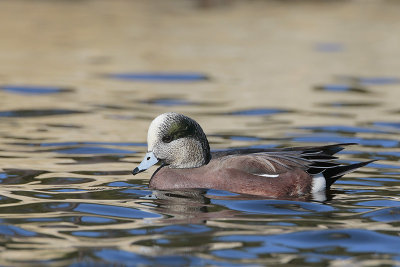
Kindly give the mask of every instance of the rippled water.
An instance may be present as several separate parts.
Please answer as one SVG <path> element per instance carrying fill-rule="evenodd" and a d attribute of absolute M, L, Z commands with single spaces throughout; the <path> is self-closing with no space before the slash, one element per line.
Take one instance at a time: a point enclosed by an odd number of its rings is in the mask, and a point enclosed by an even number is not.
<path fill-rule="evenodd" d="M 203 265 L 254 266 L 283 264 L 296 265 L 400 265 L 400 149 L 400 68 L 398 2 L 392 1 L 313 3 L 282 3 L 275 1 L 223 2 L 205 9 L 198 8 L 195 2 L 119 1 L 1 1 L 0 6 L 0 60 L 0 265 L 9 266 L 55 265 L 60 266 L 127 265 Z M 152 192 L 147 185 L 153 169 L 134 177 L 129 173 L 140 161 L 146 151 L 147 126 L 154 117 L 165 111 L 181 112 L 193 117 L 203 126 L 214 150 L 236 147 L 280 147 L 346 142 L 357 142 L 339 155 L 345 163 L 375 159 L 379 160 L 337 181 L 324 202 L 271 199 L 241 195 L 217 190 L 182 192 Z"/>

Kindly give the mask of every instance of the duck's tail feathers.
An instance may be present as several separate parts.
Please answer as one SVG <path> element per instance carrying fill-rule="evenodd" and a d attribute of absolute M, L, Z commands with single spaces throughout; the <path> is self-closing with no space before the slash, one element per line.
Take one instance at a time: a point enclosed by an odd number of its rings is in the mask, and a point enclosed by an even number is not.
<path fill-rule="evenodd" d="M 335 144 L 322 146 L 310 147 L 303 147 L 303 151 L 304 150 L 302 154 L 306 156 L 309 155 L 329 155 L 331 156 L 345 149 L 345 146 L 355 145 L 358 143 L 339 143 Z"/>
<path fill-rule="evenodd" d="M 326 182 L 326 187 L 327 189 L 337 180 L 346 174 L 350 173 L 361 167 L 362 167 L 377 160 L 369 160 L 371 161 L 362 162 L 349 165 L 341 165 L 331 168 L 329 168 L 322 172 L 325 178 Z"/>

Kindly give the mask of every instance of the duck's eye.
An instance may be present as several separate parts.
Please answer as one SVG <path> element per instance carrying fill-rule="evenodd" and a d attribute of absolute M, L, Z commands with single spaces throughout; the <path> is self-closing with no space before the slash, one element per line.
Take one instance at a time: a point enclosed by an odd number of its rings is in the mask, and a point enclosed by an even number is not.
<path fill-rule="evenodd" d="M 167 135 L 163 137 L 162 140 L 164 143 L 170 143 L 172 140 L 172 136 L 168 135 Z"/>

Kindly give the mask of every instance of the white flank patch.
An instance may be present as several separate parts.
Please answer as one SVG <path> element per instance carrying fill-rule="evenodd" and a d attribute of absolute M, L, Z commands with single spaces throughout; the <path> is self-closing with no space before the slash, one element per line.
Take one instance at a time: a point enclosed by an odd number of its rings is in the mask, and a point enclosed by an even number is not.
<path fill-rule="evenodd" d="M 317 192 L 313 192 L 312 195 L 313 200 L 320 202 L 323 202 L 327 200 L 326 196 L 326 192 L 324 191 L 321 191 Z"/>
<path fill-rule="evenodd" d="M 257 176 L 259 176 L 271 178 L 276 178 L 280 175 L 278 174 L 257 174 Z"/>
<path fill-rule="evenodd" d="M 326 188 L 326 181 L 324 176 L 322 175 L 324 174 L 319 174 L 315 176 L 313 176 L 312 185 L 312 193 L 320 192 L 325 190 Z"/>

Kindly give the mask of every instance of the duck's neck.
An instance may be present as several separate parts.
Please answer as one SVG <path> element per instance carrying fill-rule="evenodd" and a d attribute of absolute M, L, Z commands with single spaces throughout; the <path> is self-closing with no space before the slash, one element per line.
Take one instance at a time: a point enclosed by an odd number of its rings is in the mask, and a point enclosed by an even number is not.
<path fill-rule="evenodd" d="M 174 159 L 169 165 L 170 168 L 175 168 L 184 169 L 195 168 L 200 167 L 209 163 L 211 158 L 210 148 L 207 139 L 202 142 L 197 139 L 185 139 L 181 145 L 175 153 L 172 153 L 176 156 Z"/>
<path fill-rule="evenodd" d="M 211 155 L 210 148 L 207 138 L 206 141 L 203 145 L 204 145 L 203 152 L 204 157 L 205 161 L 204 159 L 204 164 L 202 165 L 205 165 L 209 163 L 211 159 Z"/>

